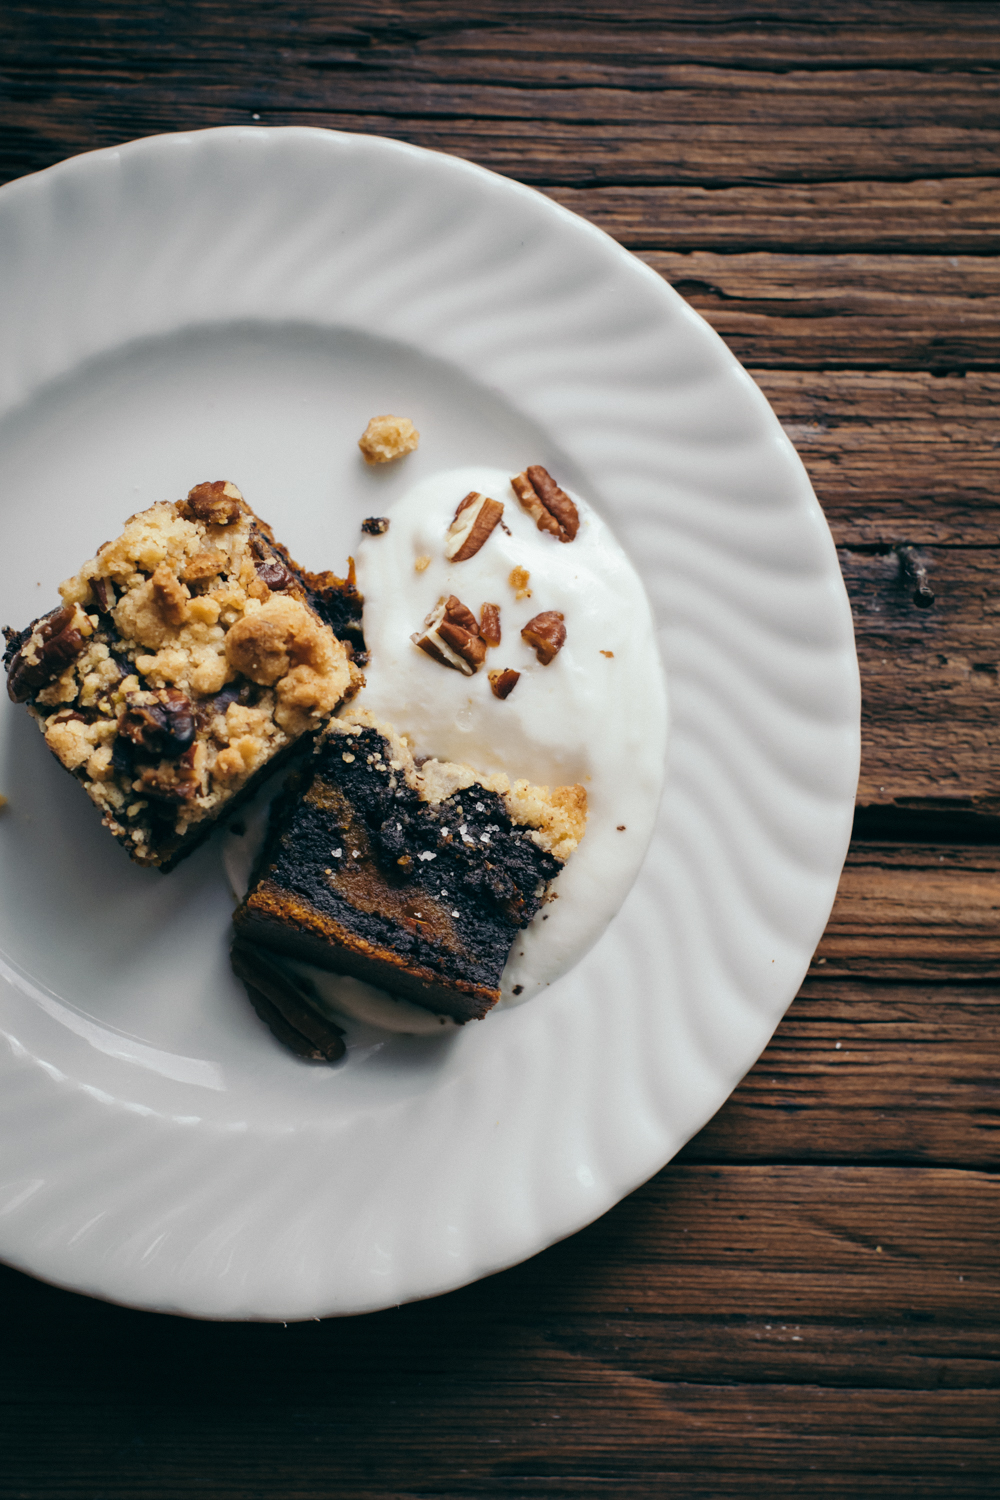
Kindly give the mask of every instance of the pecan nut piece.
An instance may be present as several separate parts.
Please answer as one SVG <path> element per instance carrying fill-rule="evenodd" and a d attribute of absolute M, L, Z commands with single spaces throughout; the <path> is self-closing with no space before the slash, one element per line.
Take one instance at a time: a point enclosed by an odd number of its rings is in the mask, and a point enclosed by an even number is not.
<path fill-rule="evenodd" d="M 189 801 L 195 797 L 198 791 L 198 781 L 191 776 L 183 773 L 187 768 L 181 768 L 182 774 L 178 775 L 173 766 L 143 766 L 139 771 L 137 781 L 132 784 L 138 795 L 162 801 L 177 803 Z"/>
<path fill-rule="evenodd" d="M 511 479 L 511 484 L 523 508 L 535 519 L 538 529 L 550 533 L 563 543 L 572 541 L 577 534 L 579 526 L 579 514 L 575 504 L 542 465 L 532 465 Z"/>
<path fill-rule="evenodd" d="M 76 621 L 76 606 L 64 605 L 35 621 L 12 654 L 10 649 L 17 637 L 8 636 L 8 694 L 13 702 L 24 702 L 59 677 L 84 649 L 84 637 Z"/>
<path fill-rule="evenodd" d="M 138 748 L 154 755 L 173 756 L 185 750 L 193 743 L 195 731 L 194 717 L 189 699 L 176 689 L 162 689 L 155 692 L 136 693 L 128 695 L 125 708 L 118 720 L 118 733 Z"/>
<path fill-rule="evenodd" d="M 207 524 L 228 525 L 236 521 L 245 509 L 242 495 L 238 488 L 229 481 L 203 482 L 190 490 L 185 503 L 180 507 L 190 516 Z"/>
<path fill-rule="evenodd" d="M 96 601 L 98 614 L 109 614 L 114 606 L 115 602 L 115 595 L 113 587 L 108 579 L 93 577 L 89 580 L 91 589 Z"/>
<path fill-rule="evenodd" d="M 520 677 L 520 673 L 513 669 L 492 670 L 488 674 L 491 689 L 495 697 L 501 700 L 506 699 L 512 691 Z"/>
<path fill-rule="evenodd" d="M 500 610 L 498 605 L 490 603 L 484 603 L 481 608 L 479 628 L 479 632 L 488 647 L 498 647 L 501 642 L 501 633 Z"/>
<path fill-rule="evenodd" d="M 445 549 L 446 559 L 456 562 L 467 560 L 477 554 L 503 516 L 503 504 L 477 492 L 469 492 L 460 503 L 448 531 Z"/>
<path fill-rule="evenodd" d="M 271 547 L 262 535 L 254 528 L 251 537 L 251 547 L 257 579 L 269 592 L 283 592 L 291 590 L 302 592 L 297 578 L 277 551 Z"/>
<path fill-rule="evenodd" d="M 549 665 L 565 643 L 566 633 L 563 613 L 554 611 L 544 611 L 532 618 L 521 630 L 521 635 L 527 644 L 534 648 L 537 658 L 542 665 Z"/>
<path fill-rule="evenodd" d="M 481 637 L 475 615 L 453 595 L 446 600 L 441 599 L 425 620 L 422 629 L 410 636 L 415 645 L 440 663 L 472 676 L 485 661 L 486 643 Z"/>

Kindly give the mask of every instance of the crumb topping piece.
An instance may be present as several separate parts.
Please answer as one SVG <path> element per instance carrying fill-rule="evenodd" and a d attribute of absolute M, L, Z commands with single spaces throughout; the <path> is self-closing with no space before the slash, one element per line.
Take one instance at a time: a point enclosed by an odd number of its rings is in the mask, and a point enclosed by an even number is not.
<path fill-rule="evenodd" d="M 531 591 L 528 587 L 530 572 L 522 566 L 517 566 L 512 569 L 508 579 L 509 584 L 515 591 L 515 596 L 518 601 L 522 599 L 531 597 Z"/>
<path fill-rule="evenodd" d="M 383 535 L 389 530 L 390 520 L 388 517 L 379 517 L 373 516 L 365 519 L 361 524 L 361 529 L 363 533 L 374 536 Z"/>
<path fill-rule="evenodd" d="M 371 418 L 358 444 L 368 464 L 379 464 L 393 461 L 416 449 L 420 436 L 410 419 L 389 414 L 385 414 Z"/>

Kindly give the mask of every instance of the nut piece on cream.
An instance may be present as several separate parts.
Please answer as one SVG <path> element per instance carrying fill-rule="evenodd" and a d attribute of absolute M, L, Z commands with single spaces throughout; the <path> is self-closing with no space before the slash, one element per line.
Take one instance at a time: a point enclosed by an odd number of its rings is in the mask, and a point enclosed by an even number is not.
<path fill-rule="evenodd" d="M 544 611 L 532 618 L 521 630 L 521 635 L 527 644 L 535 649 L 537 658 L 542 665 L 549 665 L 565 643 L 566 633 L 563 613 L 555 611 Z"/>
<path fill-rule="evenodd" d="M 487 540 L 503 515 L 503 504 L 473 490 L 459 504 L 448 532 L 445 550 L 446 559 L 455 562 L 465 561 L 477 554 Z"/>
<path fill-rule="evenodd" d="M 421 630 L 413 634 L 411 638 L 415 645 L 443 665 L 460 671 L 469 676 L 473 675 L 485 660 L 486 642 L 481 638 L 475 615 L 453 595 L 446 599 L 441 599 L 425 620 Z"/>
<path fill-rule="evenodd" d="M 488 677 L 493 695 L 502 701 L 509 696 L 520 677 L 520 673 L 512 668 L 489 671 Z"/>
<path fill-rule="evenodd" d="M 480 634 L 488 647 L 498 647 L 501 643 L 501 632 L 500 609 L 498 605 L 491 603 L 484 603 L 481 608 L 479 627 Z"/>
<path fill-rule="evenodd" d="M 420 436 L 410 419 L 387 414 L 371 418 L 358 444 L 368 464 L 380 464 L 395 460 L 417 448 Z"/>
<path fill-rule="evenodd" d="M 575 504 L 542 465 L 532 465 L 511 479 L 511 485 L 523 508 L 535 519 L 538 529 L 550 533 L 563 543 L 571 542 L 576 536 L 579 528 L 579 514 Z"/>

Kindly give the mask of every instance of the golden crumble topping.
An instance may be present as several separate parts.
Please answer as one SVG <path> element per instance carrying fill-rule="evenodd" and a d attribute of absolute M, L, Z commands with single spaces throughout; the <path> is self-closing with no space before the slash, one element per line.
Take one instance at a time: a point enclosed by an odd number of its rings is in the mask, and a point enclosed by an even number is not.
<path fill-rule="evenodd" d="M 358 443 L 367 464 L 378 464 L 392 461 L 417 448 L 420 435 L 410 419 L 386 414 L 371 418 Z"/>
<path fill-rule="evenodd" d="M 192 825 L 213 818 L 254 773 L 305 734 L 314 732 L 363 681 L 347 647 L 320 615 L 302 574 L 255 516 L 234 484 L 221 481 L 196 486 L 183 502 L 161 502 L 128 519 L 123 530 L 59 588 L 64 607 L 39 620 L 8 648 L 10 695 L 28 703 L 52 751 L 83 783 L 111 828 L 141 861 L 159 863 L 153 846 L 182 838 Z M 323 585 L 344 582 L 322 574 Z"/>

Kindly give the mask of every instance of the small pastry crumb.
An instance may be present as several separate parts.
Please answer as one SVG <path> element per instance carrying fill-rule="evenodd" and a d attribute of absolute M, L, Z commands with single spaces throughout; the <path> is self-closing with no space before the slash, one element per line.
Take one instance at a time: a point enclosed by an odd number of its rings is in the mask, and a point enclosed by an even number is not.
<path fill-rule="evenodd" d="M 520 565 L 511 570 L 508 581 L 510 585 L 515 591 L 515 595 L 518 600 L 531 597 L 531 590 L 527 587 L 530 577 L 529 571 Z"/>
<path fill-rule="evenodd" d="M 414 566 L 417 572 L 421 572 L 425 571 L 432 561 L 431 556 L 427 554 L 422 554 L 416 558 Z"/>
<path fill-rule="evenodd" d="M 388 517 L 377 517 L 373 516 L 365 519 L 360 526 L 363 533 L 374 536 L 384 535 L 388 531 L 390 522 Z"/>
<path fill-rule="evenodd" d="M 607 650 L 601 650 L 600 653 L 603 656 L 610 659 L 614 657 L 614 652 Z"/>
<path fill-rule="evenodd" d="M 368 464 L 379 464 L 393 461 L 416 449 L 420 436 L 410 419 L 387 414 L 371 418 L 358 444 Z"/>

